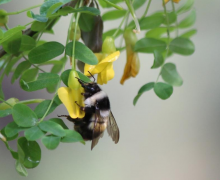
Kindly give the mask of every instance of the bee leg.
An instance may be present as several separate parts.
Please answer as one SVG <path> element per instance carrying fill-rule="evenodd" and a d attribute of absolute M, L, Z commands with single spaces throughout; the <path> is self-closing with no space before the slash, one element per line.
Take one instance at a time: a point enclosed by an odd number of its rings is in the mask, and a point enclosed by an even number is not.
<path fill-rule="evenodd" d="M 56 115 L 59 117 L 66 117 L 67 119 L 68 120 L 75 123 L 76 122 L 80 121 L 80 119 L 79 118 L 75 118 L 75 119 L 70 117 L 69 115 Z"/>

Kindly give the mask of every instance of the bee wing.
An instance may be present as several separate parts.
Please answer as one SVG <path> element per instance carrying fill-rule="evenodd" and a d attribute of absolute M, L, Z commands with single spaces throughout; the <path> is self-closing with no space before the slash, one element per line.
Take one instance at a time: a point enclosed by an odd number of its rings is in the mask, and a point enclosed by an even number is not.
<path fill-rule="evenodd" d="M 107 129 L 108 133 L 111 137 L 112 139 L 115 143 L 116 144 L 118 143 L 119 139 L 119 129 L 116 122 L 114 117 L 111 111 L 110 112 L 109 118 L 108 120 Z"/>
<path fill-rule="evenodd" d="M 103 131 L 101 134 L 100 135 L 101 129 L 100 127 L 101 127 L 100 125 L 98 129 L 98 127 L 96 127 L 98 123 L 96 122 L 101 121 L 103 120 L 101 120 L 102 116 L 101 118 L 99 110 L 96 110 L 95 117 L 95 119 L 93 131 L 93 137 L 91 146 L 91 150 L 96 146 L 100 138 L 103 137 L 104 133 Z M 96 134 L 100 134 L 97 138 L 96 135 Z"/>

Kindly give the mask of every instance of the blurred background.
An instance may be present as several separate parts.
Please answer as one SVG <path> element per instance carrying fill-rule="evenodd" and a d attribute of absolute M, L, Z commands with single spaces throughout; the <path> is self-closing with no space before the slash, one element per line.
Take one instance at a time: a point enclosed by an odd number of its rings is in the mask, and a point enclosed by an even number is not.
<path fill-rule="evenodd" d="M 168 59 L 168 61 L 175 63 L 180 74 L 184 80 L 182 87 L 174 88 L 174 92 L 170 99 L 164 101 L 158 98 L 152 90 L 142 95 L 135 107 L 132 102 L 140 87 L 147 82 L 155 81 L 160 69 L 152 70 L 150 68 L 153 63 L 153 56 L 148 54 L 139 54 L 141 65 L 140 72 L 136 78 L 129 79 L 123 86 L 119 84 L 123 71 L 126 59 L 126 55 L 124 51 L 120 57 L 114 64 L 115 74 L 115 78 L 101 88 L 109 95 L 113 113 L 120 129 L 120 141 L 116 146 L 107 134 L 100 141 L 93 151 L 90 150 L 90 142 L 87 142 L 85 146 L 79 143 L 65 144 L 60 144 L 58 148 L 52 151 L 47 149 L 40 143 L 42 150 L 42 159 L 40 165 L 36 168 L 32 170 L 28 170 L 29 175 L 25 179 L 36 180 L 42 179 L 53 180 L 68 179 L 87 180 L 131 180 L 135 179 L 142 180 L 220 180 L 220 122 L 219 117 L 220 113 L 219 109 L 220 105 L 220 85 L 219 81 L 220 73 L 220 52 L 219 45 L 220 35 L 219 31 L 220 25 L 220 14 L 219 10 L 220 4 L 219 0 L 206 1 L 206 0 L 195 1 L 195 7 L 197 15 L 197 20 L 195 26 L 199 31 L 192 39 L 195 45 L 196 49 L 195 53 L 191 56 L 183 56 L 175 55 Z M 25 178 L 17 174 L 14 166 L 15 162 L 6 148 L 3 142 L 0 142 L 0 180 L 10 180 L 12 179 L 21 180 Z M 9 84 L 11 77 L 3 79 L 3 89 L 7 98 L 11 97 L 15 97 L 21 100 L 33 98 L 42 98 L 49 99 L 53 96 L 49 94 L 44 90 L 31 93 L 25 92 L 20 89 L 17 81 L 14 85 Z M 54 26 L 55 35 L 45 34 L 42 38 L 49 41 L 55 40 L 65 44 L 66 38 L 66 34 L 70 16 L 60 19 L 58 24 Z M 42 0 L 14 0 L 9 3 L 1 6 L 0 9 L 4 9 L 10 12 L 17 11 L 38 4 L 42 3 Z M 9 27 L 13 27 L 19 24 L 24 25 L 32 20 L 27 18 L 25 13 L 15 16 L 10 16 Z M 149 14 L 162 9 L 162 5 L 161 1 L 152 1 Z M 55 117 L 59 114 L 67 114 L 66 110 L 62 104 L 55 112 L 48 117 Z M 119 21 L 110 21 L 104 26 L 105 30 L 111 29 L 121 22 Z M 1 119 L 0 128 L 4 127 L 7 122 L 11 121 L 11 117 Z M 140 18 L 146 7 L 142 7 L 137 13 Z M 177 6 L 179 6 L 187 0 L 182 0 Z M 66 123 L 70 128 L 72 124 L 66 121 Z M 166 7 L 171 8 L 171 3 L 168 3 Z M 69 63 L 65 68 L 69 69 Z M 38 12 L 37 8 L 34 12 Z M 12 147 L 17 147 L 12 144 Z"/>

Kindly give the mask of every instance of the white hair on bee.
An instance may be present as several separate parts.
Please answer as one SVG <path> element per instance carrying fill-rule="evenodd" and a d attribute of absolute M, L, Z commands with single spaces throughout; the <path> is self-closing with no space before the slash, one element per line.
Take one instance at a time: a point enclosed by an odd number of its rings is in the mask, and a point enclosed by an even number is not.
<path fill-rule="evenodd" d="M 101 100 L 106 97 L 107 97 L 107 95 L 104 91 L 100 91 L 96 93 L 90 97 L 86 99 L 85 100 L 84 102 L 85 106 L 90 107 L 95 105 L 96 101 Z"/>

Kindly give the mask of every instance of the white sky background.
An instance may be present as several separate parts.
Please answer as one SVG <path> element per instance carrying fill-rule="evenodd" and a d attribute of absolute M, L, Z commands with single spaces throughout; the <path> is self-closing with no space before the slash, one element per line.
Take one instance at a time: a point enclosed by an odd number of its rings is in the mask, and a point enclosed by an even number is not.
<path fill-rule="evenodd" d="M 141 67 L 139 75 L 134 79 L 129 79 L 123 86 L 119 84 L 123 71 L 126 58 L 125 51 L 114 64 L 115 72 L 115 78 L 106 85 L 102 86 L 109 96 L 111 101 L 112 110 L 120 129 L 121 137 L 118 145 L 114 145 L 107 133 L 91 153 L 90 148 L 90 141 L 84 146 L 80 144 L 60 144 L 56 150 L 52 151 L 47 150 L 41 143 L 42 151 L 42 160 L 39 166 L 32 170 L 28 170 L 29 176 L 25 179 L 37 180 L 41 179 L 56 180 L 64 179 L 91 180 L 135 180 L 133 179 L 143 180 L 219 180 L 220 176 L 220 144 L 219 140 L 220 134 L 219 110 L 220 100 L 220 85 L 219 81 L 220 71 L 219 72 L 220 63 L 219 59 L 220 55 L 219 45 L 220 35 L 219 31 L 220 27 L 220 12 L 219 14 L 220 1 L 216 0 L 208 1 L 202 0 L 194 2 L 197 15 L 197 21 L 195 27 L 199 31 L 192 39 L 195 45 L 196 49 L 195 53 L 191 56 L 184 56 L 174 55 L 167 61 L 176 63 L 179 72 L 184 80 L 183 86 L 179 88 L 174 88 L 174 92 L 170 99 L 164 101 L 159 99 L 152 91 L 148 92 L 141 97 L 135 107 L 132 104 L 133 99 L 140 87 L 147 82 L 155 81 L 160 70 L 150 70 L 153 62 L 153 56 L 148 54 L 140 54 Z M 15 172 L 14 161 L 2 142 L 0 142 L 0 179 L 5 180 L 15 179 L 19 180 L 24 179 Z M 12 86 L 10 84 L 10 77 L 4 80 L 4 89 L 7 97 L 13 96 L 18 97 L 22 100 L 32 98 L 49 98 L 48 94 L 44 90 L 36 93 L 28 93 L 18 89 L 18 83 Z M 65 44 L 66 38 L 66 34 L 69 22 L 69 16 L 60 20 L 54 29 L 56 35 L 44 35 L 43 38 L 49 41 L 55 40 Z M 15 11 L 26 8 L 33 5 L 40 4 L 41 0 L 30 1 L 26 0 L 13 0 L 10 4 L 0 6 L 9 12 Z M 31 21 L 24 13 L 17 17 L 13 16 L 10 17 L 9 28 L 19 24 L 23 25 Z M 152 1 L 149 14 L 162 8 L 161 1 Z M 111 29 L 117 26 L 121 21 L 109 21 L 104 29 Z M 53 117 L 59 114 L 66 114 L 65 108 L 61 106 L 49 117 Z M 136 12 L 138 16 L 142 16 L 145 6 Z M 0 124 L 0 128 L 8 119 L 4 119 Z M 68 121 L 67 123 L 70 127 L 72 126 Z"/>

